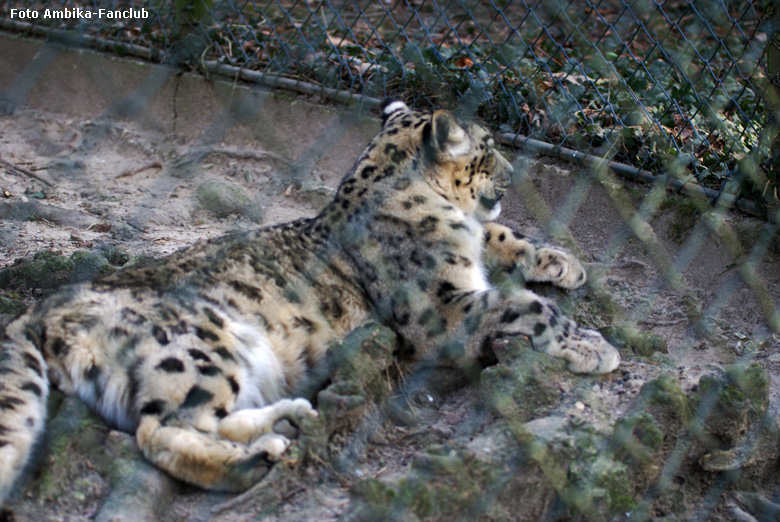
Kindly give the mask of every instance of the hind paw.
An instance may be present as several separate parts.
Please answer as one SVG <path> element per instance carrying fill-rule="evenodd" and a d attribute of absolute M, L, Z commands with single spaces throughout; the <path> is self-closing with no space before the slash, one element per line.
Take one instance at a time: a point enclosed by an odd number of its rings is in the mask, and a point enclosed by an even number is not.
<path fill-rule="evenodd" d="M 577 373 L 602 374 L 611 372 L 617 368 L 620 362 L 620 353 L 611 345 L 597 331 L 581 328 L 577 328 L 575 332 L 570 336 L 560 348 L 560 353 L 555 355 L 568 361 L 570 371 Z"/>
<path fill-rule="evenodd" d="M 274 462 L 278 461 L 291 444 L 291 440 L 281 434 L 273 433 L 268 433 L 259 437 L 249 448 L 248 452 L 251 454 L 265 453 L 269 461 Z"/>
<path fill-rule="evenodd" d="M 284 429 L 281 422 L 284 418 L 293 424 L 298 425 L 305 419 L 317 417 L 318 413 L 313 408 L 308 400 L 301 398 L 295 399 L 283 399 L 264 408 L 239 410 L 232 413 L 220 421 L 218 431 L 220 436 L 236 442 L 249 443 L 262 435 L 278 431 L 282 435 L 291 435 L 292 431 Z M 274 427 L 279 425 L 279 429 L 275 431 Z"/>

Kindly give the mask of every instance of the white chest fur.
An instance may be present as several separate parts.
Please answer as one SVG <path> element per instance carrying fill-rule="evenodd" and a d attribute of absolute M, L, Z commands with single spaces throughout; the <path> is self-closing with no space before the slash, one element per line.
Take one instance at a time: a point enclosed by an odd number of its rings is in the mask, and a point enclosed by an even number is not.
<path fill-rule="evenodd" d="M 285 383 L 284 373 L 280 361 L 274 353 L 264 331 L 254 326 L 236 321 L 229 324 L 229 331 L 235 336 L 237 356 L 242 363 L 239 377 L 240 391 L 236 401 L 235 409 L 254 408 L 261 407 L 279 400 L 282 396 Z"/>
<path fill-rule="evenodd" d="M 491 288 L 487 277 L 487 272 L 483 263 L 483 245 L 484 229 L 481 223 L 473 217 L 465 217 L 465 221 L 466 229 L 461 230 L 463 237 L 459 238 L 460 244 L 467 252 L 469 258 L 474 262 L 466 269 L 465 286 L 464 290 L 479 291 L 485 291 Z"/>

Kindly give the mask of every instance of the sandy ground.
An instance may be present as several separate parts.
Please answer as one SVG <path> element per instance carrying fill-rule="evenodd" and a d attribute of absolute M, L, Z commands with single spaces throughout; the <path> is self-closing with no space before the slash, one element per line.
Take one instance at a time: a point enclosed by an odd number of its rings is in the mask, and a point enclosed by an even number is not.
<path fill-rule="evenodd" d="M 379 124 L 334 110 L 304 109 L 318 114 L 316 120 L 285 121 L 276 126 L 271 118 L 249 126 L 237 125 L 205 148 L 193 132 L 174 132 L 141 123 L 22 108 L 0 118 L 0 216 L 0 270 L 43 250 L 68 255 L 81 250 L 118 249 L 133 257 L 161 257 L 200 240 L 237 230 L 270 225 L 317 213 Z M 648 215 L 641 242 L 620 214 L 626 209 L 646 211 L 651 187 L 591 180 L 589 174 L 546 158 L 528 159 L 507 151 L 518 172 L 517 184 L 505 201 L 501 222 L 542 237 L 552 237 L 580 254 L 593 276 L 588 287 L 573 294 L 579 320 L 594 328 L 623 323 L 664 338 L 669 354 L 647 359 L 624 352 L 623 377 L 578 380 L 568 375 L 564 387 L 631 391 L 624 396 L 586 404 L 574 401 L 566 408 L 613 416 L 629 409 L 626 399 L 652 376 L 677 366 L 692 387 L 701 373 L 745 359 L 756 360 L 770 375 L 771 410 L 776 410 L 780 388 L 780 342 L 769 329 L 757 293 L 776 303 L 780 292 L 777 254 L 770 248 L 753 269 L 751 286 L 744 282 L 740 265 L 760 241 L 765 222 L 734 213 L 719 217 L 717 228 L 685 213 L 686 205 L 678 196 Z M 402 476 L 421 449 L 459 437 L 475 439 L 481 432 L 471 426 L 481 418 L 474 386 L 458 386 L 445 395 L 423 395 L 431 404 L 420 408 L 421 425 L 386 424 L 371 440 L 349 476 L 387 478 Z M 112 520 L 108 495 L 111 471 L 89 463 L 89 449 L 74 444 L 73 455 L 88 456 L 67 468 L 75 492 L 66 497 L 58 490 L 38 485 L 20 493 L 14 505 L 4 512 L 5 520 Z M 170 504 L 159 517 L 166 520 L 241 520 L 258 517 L 257 498 L 210 494 L 182 486 L 154 470 L 142 470 L 140 481 Z M 315 466 L 304 471 L 297 486 L 285 490 L 286 505 L 268 516 L 275 520 L 335 520 L 346 511 L 353 482 L 321 477 Z M 133 438 L 107 428 L 94 419 L 107 451 L 133 455 Z M 57 410 L 53 431 L 68 436 L 68 418 L 91 418 L 68 399 Z M 52 290 L 0 288 L 0 295 L 32 303 Z M 587 299 L 602 292 L 616 304 L 611 317 L 604 319 Z M 274 100 L 277 115 L 288 105 L 301 105 L 302 101 L 284 97 Z M 204 200 L 204 191 L 217 186 L 218 202 Z M 658 268 L 672 262 L 673 282 Z"/>

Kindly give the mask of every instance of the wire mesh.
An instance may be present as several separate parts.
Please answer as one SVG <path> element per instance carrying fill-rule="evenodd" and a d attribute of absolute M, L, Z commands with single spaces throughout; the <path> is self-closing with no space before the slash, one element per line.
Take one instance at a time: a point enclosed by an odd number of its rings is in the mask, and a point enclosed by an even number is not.
<path fill-rule="evenodd" d="M 772 380 L 778 365 L 778 287 L 770 272 L 775 258 L 777 222 L 746 225 L 727 212 L 731 202 L 718 194 L 768 193 L 742 169 L 746 158 L 760 168 L 772 154 L 761 136 L 769 115 L 760 90 L 766 75 L 761 62 L 769 31 L 761 27 L 763 12 L 751 2 L 482 1 L 358 2 L 253 1 L 213 3 L 202 14 L 194 7 L 182 14 L 168 4 L 7 2 L 0 11 L 2 28 L 36 34 L 74 47 L 93 46 L 182 66 L 306 90 L 370 105 L 385 95 L 398 95 L 414 106 L 450 107 L 464 116 L 479 115 L 511 143 L 519 135 L 551 142 L 553 151 L 568 148 L 655 172 L 648 189 L 620 185 L 606 162 L 590 161 L 588 172 L 564 187 L 547 183 L 532 160 L 517 154 L 513 193 L 524 205 L 525 218 L 574 250 L 585 250 L 582 239 L 600 233 L 594 266 L 609 271 L 648 272 L 643 289 L 627 290 L 632 276 L 604 277 L 584 295 L 557 296 L 585 325 L 603 330 L 628 357 L 622 371 L 608 382 L 569 376 L 521 343 L 495 345 L 499 364 L 484 371 L 476 385 L 480 396 L 464 413 L 451 400 L 440 407 L 449 415 L 466 418 L 444 434 L 427 425 L 404 432 L 404 412 L 423 409 L 438 385 L 427 366 L 397 367 L 382 358 L 397 348 L 375 331 L 357 332 L 351 342 L 385 362 L 369 369 L 352 353 L 345 363 L 368 373 L 351 382 L 338 368 L 319 404 L 328 418 L 337 420 L 340 453 L 328 454 L 332 439 L 312 441 L 315 465 L 348 476 L 353 501 L 341 519 L 522 519 L 529 504 L 539 520 L 646 520 L 677 516 L 692 519 L 775 519 L 779 488 L 773 475 L 779 451 Z M 364 121 L 357 110 L 337 117 L 299 149 L 262 135 L 275 164 L 269 197 L 299 190 L 348 130 Z M 254 159 L 249 153 L 220 147 L 225 131 L 258 117 L 260 127 L 271 124 L 261 105 L 232 100 L 171 159 L 171 177 L 185 179 L 199 176 L 215 155 Z M 111 121 L 146 114 L 154 96 L 177 72 L 163 68 L 145 77 L 125 98 L 113 100 L 78 153 L 87 162 L 100 155 L 101 143 L 112 139 Z M 367 478 L 358 478 L 380 444 L 371 438 L 387 423 L 401 426 L 391 444 L 420 440 L 414 467 L 398 480 L 382 480 L 381 464 Z M 59 58 L 58 46 L 45 46 L 1 95 L 7 111 L 19 110 L 36 82 Z M 675 324 L 674 362 L 703 359 L 690 354 L 717 348 L 729 353 L 730 368 L 676 368 L 659 342 Z M 583 215 L 613 214 L 618 225 L 596 232 L 582 228 Z M 85 11 L 134 9 L 149 14 L 122 19 L 79 17 Z M 697 264 L 709 255 L 718 256 L 723 273 L 697 274 Z M 667 197 L 668 177 L 692 197 L 685 203 Z M 283 502 L 276 499 L 255 516 L 284 514 Z M 13 270 L 0 276 L 4 295 L 13 291 Z M 150 216 L 132 216 L 131 226 L 143 231 Z M 34 9 L 39 18 L 12 16 L 11 9 Z M 572 413 L 592 410 L 600 415 L 614 405 L 617 410 L 604 417 Z M 71 18 L 46 18 L 46 10 L 71 13 Z M 100 79 L 100 92 L 112 93 L 111 80 Z M 478 447 L 489 425 L 489 452 Z M 712 192 L 689 191 L 694 181 Z M 754 317 L 739 317 L 740 302 Z M 289 501 L 297 489 L 286 489 L 282 497 Z M 600 401 L 626 394 L 631 400 Z M 363 400 L 365 409 L 344 407 Z M 705 292 L 702 278 L 714 281 Z M 603 195 L 594 208 L 593 192 Z"/>
<path fill-rule="evenodd" d="M 255 1 L 205 1 L 203 12 L 195 12 L 196 1 L 178 15 L 173 5 L 136 4 L 132 2 L 11 2 L 4 6 L 4 21 L 58 29 L 99 38 L 102 46 L 123 45 L 117 49 L 174 60 L 211 61 L 371 97 L 399 94 L 414 105 L 455 106 L 475 112 L 504 133 L 534 137 L 582 152 L 592 153 L 691 183 L 761 200 L 772 191 L 766 176 L 756 175 L 772 155 L 760 137 L 768 115 L 761 94 L 766 77 L 760 61 L 767 41 L 760 8 L 753 2 L 639 1 L 507 1 L 391 2 Z M 83 18 L 85 14 L 135 7 L 147 15 L 142 19 Z M 195 27 L 199 42 L 184 52 L 174 44 Z M 74 13 L 69 19 L 46 17 L 48 13 Z M 746 157 L 754 167 L 738 167 Z M 23 16 L 27 8 L 38 17 Z"/>

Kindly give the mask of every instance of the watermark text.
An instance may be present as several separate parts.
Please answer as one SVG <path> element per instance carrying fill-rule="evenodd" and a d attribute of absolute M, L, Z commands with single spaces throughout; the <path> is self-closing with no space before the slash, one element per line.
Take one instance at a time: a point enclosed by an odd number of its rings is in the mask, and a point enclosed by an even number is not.
<path fill-rule="evenodd" d="M 26 8 L 10 8 L 10 17 L 13 19 L 145 19 L 149 17 L 149 11 L 145 8 L 108 9 L 102 8 L 95 10 L 87 9 L 80 7 L 69 8 L 37 10 Z"/>

